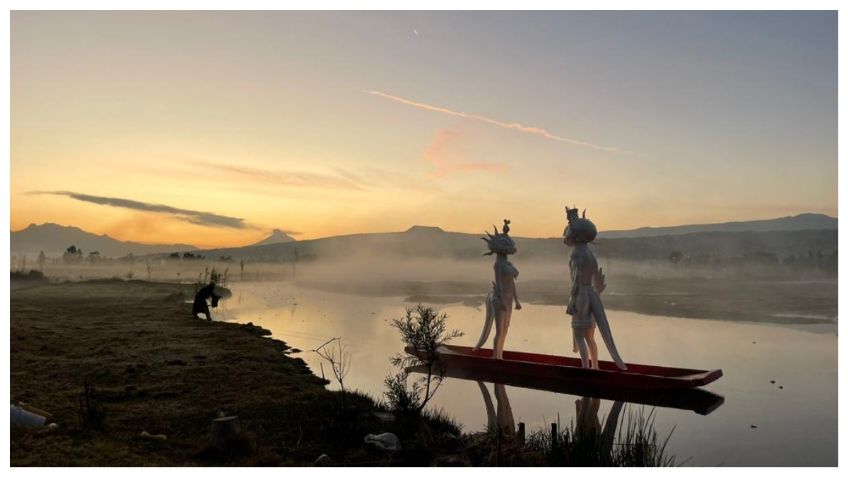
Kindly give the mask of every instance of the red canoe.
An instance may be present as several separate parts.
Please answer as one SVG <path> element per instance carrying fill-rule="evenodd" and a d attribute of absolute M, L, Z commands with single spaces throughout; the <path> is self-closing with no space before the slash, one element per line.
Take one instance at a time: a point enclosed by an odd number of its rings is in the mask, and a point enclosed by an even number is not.
<path fill-rule="evenodd" d="M 582 368 L 580 359 L 576 358 L 511 351 L 504 351 L 504 360 L 492 359 L 492 349 L 481 349 L 474 352 L 471 347 L 444 345 L 437 350 L 439 360 L 448 368 L 457 367 L 471 370 L 475 369 L 496 373 L 503 376 L 512 376 L 559 381 L 575 384 L 627 389 L 652 390 L 691 389 L 709 384 L 722 376 L 722 370 L 700 370 L 627 363 L 628 370 L 619 370 L 612 361 L 599 361 L 600 369 L 590 369 Z M 406 353 L 419 354 L 407 346 Z"/>

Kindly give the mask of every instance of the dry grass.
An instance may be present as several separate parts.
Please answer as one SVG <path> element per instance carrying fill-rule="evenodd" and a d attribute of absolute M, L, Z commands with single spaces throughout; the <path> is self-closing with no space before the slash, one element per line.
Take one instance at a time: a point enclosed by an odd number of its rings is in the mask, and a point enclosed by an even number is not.
<path fill-rule="evenodd" d="M 336 465 L 386 461 L 386 455 L 363 446 L 364 435 L 386 431 L 372 412 L 381 408 L 366 396 L 348 393 L 343 407 L 337 392 L 326 391 L 323 380 L 312 374 L 302 360 L 287 356 L 288 347 L 283 342 L 262 337 L 261 328 L 190 318 L 190 304 L 184 303 L 190 285 L 160 284 L 137 281 L 101 280 L 84 282 L 13 287 L 11 294 L 11 401 L 24 401 L 51 412 L 61 427 L 54 432 L 14 429 L 11 435 L 11 463 L 16 466 L 255 465 L 310 465 L 321 453 L 328 453 Z M 219 412 L 240 416 L 244 439 L 228 453 L 214 452 L 209 446 L 209 425 Z M 95 428 L 80 421 L 80 397 L 86 379 L 93 386 L 97 406 L 103 414 L 103 423 Z M 168 435 L 166 442 L 140 438 L 140 432 Z"/>

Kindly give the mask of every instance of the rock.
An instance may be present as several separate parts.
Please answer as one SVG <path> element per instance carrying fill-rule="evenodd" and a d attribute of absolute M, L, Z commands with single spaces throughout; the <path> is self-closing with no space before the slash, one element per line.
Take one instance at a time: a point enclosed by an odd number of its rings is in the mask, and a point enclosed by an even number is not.
<path fill-rule="evenodd" d="M 757 427 L 758 426 L 751 424 L 753 425 L 750 425 L 751 428 L 756 429 Z"/>
<path fill-rule="evenodd" d="M 771 384 L 775 384 L 777 382 L 775 380 L 771 380 L 770 382 Z"/>
<path fill-rule="evenodd" d="M 388 433 L 374 434 L 368 434 L 363 441 L 367 444 L 372 444 L 379 449 L 389 451 L 397 451 L 402 449 L 400 441 L 395 434 L 386 432 Z"/>
<path fill-rule="evenodd" d="M 321 454 L 315 461 L 315 465 L 320 466 L 330 466 L 332 465 L 332 461 L 327 454 Z"/>
<path fill-rule="evenodd" d="M 394 414 L 387 412 L 374 412 L 373 415 L 379 419 L 382 423 L 394 422 L 396 419 Z"/>
<path fill-rule="evenodd" d="M 43 427 L 36 432 L 39 434 L 48 434 L 53 432 L 59 429 L 59 424 L 54 422 L 53 422 Z"/>
<path fill-rule="evenodd" d="M 165 441 L 167 440 L 167 436 L 163 434 L 151 434 L 146 431 L 142 431 L 139 436 L 144 439 L 150 440 Z"/>

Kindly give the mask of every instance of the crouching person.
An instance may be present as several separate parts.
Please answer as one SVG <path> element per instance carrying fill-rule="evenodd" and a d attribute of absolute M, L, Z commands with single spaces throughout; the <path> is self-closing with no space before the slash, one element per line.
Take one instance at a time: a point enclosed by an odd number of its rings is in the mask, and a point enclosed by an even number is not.
<path fill-rule="evenodd" d="M 195 296 L 192 311 L 192 316 L 196 318 L 198 314 L 205 315 L 207 320 L 211 321 L 211 316 L 209 307 L 207 300 L 211 298 L 212 303 L 212 307 L 216 307 L 221 296 L 214 294 L 216 282 L 212 280 L 208 285 L 200 289 Z"/>

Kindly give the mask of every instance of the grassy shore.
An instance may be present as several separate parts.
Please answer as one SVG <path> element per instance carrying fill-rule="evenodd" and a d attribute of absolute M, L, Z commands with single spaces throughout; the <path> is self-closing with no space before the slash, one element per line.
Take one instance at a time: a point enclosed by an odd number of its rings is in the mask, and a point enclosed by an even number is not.
<path fill-rule="evenodd" d="M 256 326 L 196 319 L 189 314 L 193 286 L 117 279 L 54 283 L 35 277 L 11 280 L 11 402 L 23 402 L 51 413 L 59 428 L 11 429 L 11 465 L 16 466 L 92 466 L 315 465 L 319 456 L 327 454 L 324 465 L 640 465 L 667 465 L 673 462 L 655 450 L 656 436 L 645 426 L 637 427 L 639 438 L 627 437 L 616 448 L 640 450 L 632 456 L 618 451 L 595 460 L 599 440 L 576 440 L 569 432 L 556 438 L 557 446 L 529 435 L 527 441 L 491 431 L 463 435 L 447 415 L 425 411 L 422 415 L 391 414 L 384 404 L 360 393 L 329 391 L 284 342 L 268 338 L 268 331 Z M 241 436 L 221 451 L 212 445 L 210 422 L 221 414 L 240 417 Z M 363 442 L 366 434 L 396 433 L 404 448 L 397 452 L 382 451 Z M 89 389 L 87 405 L 82 398 Z"/>
<path fill-rule="evenodd" d="M 422 419 L 425 432 L 384 422 L 374 412 L 386 410 L 367 396 L 348 393 L 344 402 L 307 368 L 303 361 L 288 354 L 290 350 L 284 342 L 263 337 L 268 332 L 258 327 L 191 318 L 186 302 L 194 287 L 136 281 L 106 280 L 59 284 L 14 280 L 11 293 L 11 401 L 22 401 L 53 413 L 58 429 L 13 429 L 11 435 L 11 464 L 17 466 L 53 466 L 312 465 L 321 454 L 327 454 L 333 465 L 390 464 L 429 464 L 459 430 L 444 420 Z M 220 413 L 239 416 L 243 438 L 224 452 L 215 451 L 210 442 L 210 423 Z M 396 432 L 408 443 L 403 452 L 391 454 L 366 446 L 362 440 L 367 433 Z M 102 422 L 83 423 L 80 400 L 86 381 L 94 388 L 94 414 L 102 415 Z M 167 435 L 166 441 L 142 437 L 143 432 Z"/>

